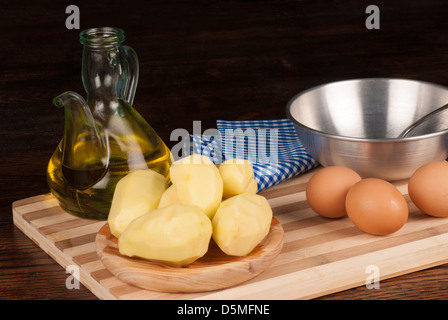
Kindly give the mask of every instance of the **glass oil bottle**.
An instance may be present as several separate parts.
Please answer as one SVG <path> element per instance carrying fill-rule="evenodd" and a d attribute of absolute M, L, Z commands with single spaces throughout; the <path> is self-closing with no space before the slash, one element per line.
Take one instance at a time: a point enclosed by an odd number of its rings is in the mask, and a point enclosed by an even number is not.
<path fill-rule="evenodd" d="M 82 74 L 83 84 L 87 94 L 87 102 L 78 93 L 67 91 L 53 99 L 53 104 L 57 107 L 63 107 L 65 111 L 64 135 L 49 162 L 47 172 L 47 181 L 52 193 L 58 200 L 64 210 L 79 217 L 104 220 L 107 218 L 116 184 L 123 176 L 136 169 L 152 169 L 164 175 L 169 183 L 169 169 L 172 160 L 170 151 L 155 131 L 132 106 L 137 85 L 139 68 L 137 56 L 132 48 L 122 45 L 125 33 L 120 28 L 91 28 L 80 33 L 80 40 L 83 45 Z"/>

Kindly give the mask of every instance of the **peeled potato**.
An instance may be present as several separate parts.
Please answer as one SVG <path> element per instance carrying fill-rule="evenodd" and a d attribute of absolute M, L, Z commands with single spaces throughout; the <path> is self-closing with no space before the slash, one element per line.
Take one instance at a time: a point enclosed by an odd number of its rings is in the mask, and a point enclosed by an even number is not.
<path fill-rule="evenodd" d="M 254 178 L 249 184 L 245 191 L 247 193 L 257 193 L 258 189 L 258 185 L 256 180 Z"/>
<path fill-rule="evenodd" d="M 242 193 L 248 191 L 253 191 L 253 185 L 251 185 L 254 180 L 254 173 L 252 165 L 248 160 L 238 159 L 229 159 L 219 165 L 218 168 L 222 178 L 223 182 L 223 197 L 228 198 Z"/>
<path fill-rule="evenodd" d="M 184 164 L 209 165 L 214 165 L 214 164 L 210 158 L 206 156 L 204 156 L 200 154 L 190 154 L 192 155 L 188 156 L 182 158 L 172 163 L 177 165 L 180 164 Z"/>
<path fill-rule="evenodd" d="M 108 218 L 108 222 L 112 234 L 118 238 L 130 222 L 136 218 L 152 210 L 157 208 L 161 197 L 166 187 L 166 180 L 164 176 L 150 169 L 138 169 L 131 172 L 120 180 L 117 184 L 114 193 Z"/>
<path fill-rule="evenodd" d="M 159 208 L 165 207 L 171 204 L 182 204 L 177 194 L 176 186 L 172 185 L 166 189 L 163 193 L 160 200 L 158 207 Z"/>
<path fill-rule="evenodd" d="M 266 198 L 260 195 L 249 193 L 244 193 L 224 200 L 217 210 L 212 220 L 213 228 L 213 239 L 223 252 L 229 255 L 238 256 L 244 256 L 250 253 L 264 238 L 268 233 L 270 228 L 272 217 L 272 210 Z"/>
<path fill-rule="evenodd" d="M 212 226 L 211 221 L 203 211 L 196 206 L 174 205 L 169 205 L 165 207 L 157 209 L 132 221 L 123 232 L 118 241 L 119 250 L 121 254 L 129 256 L 135 256 L 155 261 L 165 262 L 181 266 L 188 265 L 204 255 L 207 252 L 212 233 Z"/>
<path fill-rule="evenodd" d="M 196 154 L 183 158 L 173 163 L 170 168 L 170 175 L 172 183 L 177 191 L 177 195 L 181 203 L 185 205 L 193 205 L 197 206 L 205 212 L 209 218 L 212 218 L 222 199 L 223 189 L 223 184 L 221 176 L 218 169 L 210 159 L 204 156 Z"/>

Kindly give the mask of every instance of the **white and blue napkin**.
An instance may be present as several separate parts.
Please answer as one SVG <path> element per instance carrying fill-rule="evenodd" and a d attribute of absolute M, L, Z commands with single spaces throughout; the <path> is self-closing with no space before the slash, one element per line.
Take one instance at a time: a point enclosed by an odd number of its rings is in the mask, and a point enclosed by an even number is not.
<path fill-rule="evenodd" d="M 234 121 L 217 120 L 217 134 L 211 135 L 192 135 L 192 152 L 207 156 L 217 165 L 226 160 L 234 158 L 248 160 L 252 163 L 259 192 L 277 184 L 285 180 L 316 167 L 318 163 L 306 150 L 297 136 L 292 122 L 288 119 L 278 119 L 274 120 L 256 120 Z"/>

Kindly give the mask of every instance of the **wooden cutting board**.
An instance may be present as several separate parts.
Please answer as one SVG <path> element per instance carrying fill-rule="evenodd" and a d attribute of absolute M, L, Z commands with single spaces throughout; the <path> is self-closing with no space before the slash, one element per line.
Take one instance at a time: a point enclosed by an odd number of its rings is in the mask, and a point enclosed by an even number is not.
<path fill-rule="evenodd" d="M 375 236 L 364 233 L 355 227 L 348 218 L 333 220 L 321 217 L 311 210 L 306 202 L 305 191 L 307 181 L 320 167 L 307 173 L 297 176 L 261 193 L 268 198 L 276 219 L 281 223 L 284 231 L 284 241 L 282 250 L 274 262 L 263 272 L 254 278 L 233 287 L 213 291 L 193 293 L 163 293 L 139 288 L 125 283 L 117 278 L 103 265 L 98 256 L 95 241 L 98 231 L 104 226 L 105 222 L 81 219 L 65 213 L 59 206 L 55 198 L 49 194 L 42 195 L 13 202 L 13 217 L 15 225 L 65 268 L 71 265 L 79 268 L 79 280 L 97 296 L 102 299 L 308 299 L 336 292 L 358 286 L 369 286 L 388 278 L 446 263 L 448 262 L 448 218 L 439 218 L 431 217 L 421 212 L 411 203 L 407 194 L 407 180 L 394 183 L 405 196 L 408 201 L 410 212 L 408 221 L 404 227 L 392 235 L 384 236 Z"/>

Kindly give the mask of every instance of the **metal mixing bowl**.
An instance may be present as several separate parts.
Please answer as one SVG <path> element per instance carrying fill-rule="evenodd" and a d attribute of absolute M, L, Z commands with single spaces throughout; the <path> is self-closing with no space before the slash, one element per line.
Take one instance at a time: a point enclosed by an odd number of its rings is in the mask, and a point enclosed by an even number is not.
<path fill-rule="evenodd" d="M 376 177 L 391 181 L 409 178 L 418 167 L 432 161 L 446 159 L 448 154 L 448 113 L 443 113 L 414 132 L 414 135 L 399 139 L 397 137 L 406 127 L 426 114 L 448 102 L 448 88 L 443 86 L 426 82 L 400 79 L 371 78 L 335 82 L 315 87 L 298 94 L 290 100 L 287 106 L 287 116 L 294 124 L 298 137 L 310 154 L 323 166 L 337 165 L 352 168 L 363 177 Z"/>

